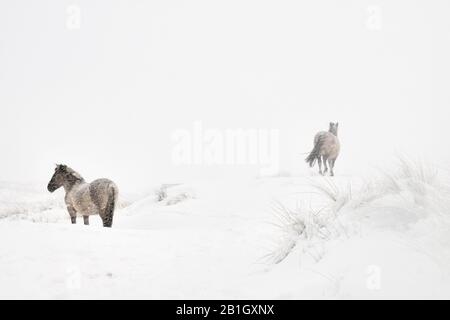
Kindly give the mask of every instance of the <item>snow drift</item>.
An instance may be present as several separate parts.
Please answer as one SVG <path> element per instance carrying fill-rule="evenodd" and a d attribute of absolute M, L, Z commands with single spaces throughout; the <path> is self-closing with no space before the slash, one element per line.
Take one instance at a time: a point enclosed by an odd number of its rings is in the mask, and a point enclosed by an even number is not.
<path fill-rule="evenodd" d="M 448 172 L 417 163 L 402 161 L 397 169 L 365 180 L 355 177 L 287 176 L 234 181 L 199 181 L 188 184 L 158 186 L 143 197 L 127 196 L 116 215 L 114 227 L 109 231 L 101 227 L 100 219 L 93 218 L 91 226 L 71 225 L 64 207 L 62 194 L 49 194 L 39 188 L 4 183 L 0 187 L 0 298 L 172 298 L 176 299 L 221 298 L 251 299 L 344 298 L 450 298 L 450 225 L 449 221 L 450 195 Z"/>

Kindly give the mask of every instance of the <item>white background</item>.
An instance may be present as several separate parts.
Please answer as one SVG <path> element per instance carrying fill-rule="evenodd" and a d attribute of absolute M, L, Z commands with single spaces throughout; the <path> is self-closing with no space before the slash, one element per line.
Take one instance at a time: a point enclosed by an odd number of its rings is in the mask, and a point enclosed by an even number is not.
<path fill-rule="evenodd" d="M 123 190 L 146 185 L 149 181 L 178 182 L 189 178 L 233 173 L 255 175 L 258 168 L 175 166 L 171 160 L 172 147 L 171 134 L 178 129 L 191 129 L 194 121 L 199 120 L 205 127 L 222 129 L 233 128 L 271 128 L 280 130 L 280 148 L 281 170 L 292 172 L 306 171 L 303 153 L 312 149 L 312 137 L 317 131 L 327 129 L 329 121 L 339 121 L 342 152 L 336 164 L 336 175 L 353 173 L 376 165 L 399 152 L 428 159 L 438 164 L 448 163 L 450 156 L 448 145 L 450 26 L 448 1 L 253 1 L 245 0 L 233 1 L 22 1 L 0 1 L 0 180 L 45 181 L 49 179 L 55 162 L 63 162 L 76 169 L 89 180 L 103 176 L 116 180 Z M 73 4 L 81 9 L 80 29 L 67 29 L 68 6 Z M 381 13 L 379 27 L 370 28 L 374 7 Z"/>

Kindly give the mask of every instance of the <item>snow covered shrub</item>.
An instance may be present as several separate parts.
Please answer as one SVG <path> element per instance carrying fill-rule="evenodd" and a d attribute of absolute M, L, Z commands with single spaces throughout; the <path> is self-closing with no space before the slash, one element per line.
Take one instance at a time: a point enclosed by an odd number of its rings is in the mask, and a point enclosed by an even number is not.
<path fill-rule="evenodd" d="M 324 196 L 327 200 L 326 209 L 331 210 L 336 215 L 352 198 L 351 186 L 349 183 L 345 189 L 339 187 L 334 183 L 333 179 L 327 178 L 326 177 L 318 181 L 313 181 L 311 185 L 320 195 Z"/>
<path fill-rule="evenodd" d="M 298 206 L 294 209 L 289 208 L 285 206 L 280 202 L 276 202 L 272 209 L 277 221 L 274 225 L 278 227 L 281 231 L 281 235 L 277 242 L 275 249 L 265 257 L 269 259 L 269 262 L 277 264 L 284 260 L 296 246 L 301 246 L 300 251 L 306 252 L 318 242 L 325 241 L 339 233 L 339 229 L 332 225 L 329 221 L 334 221 L 334 212 L 331 207 L 325 207 L 317 210 Z M 319 260 L 323 256 L 321 252 L 316 250 L 315 253 L 309 252 L 315 260 Z"/>
<path fill-rule="evenodd" d="M 63 198 L 58 197 L 47 192 L 46 189 L 41 190 L 38 186 L 31 186 L 18 184 L 2 183 L 0 186 L 0 220 L 26 220 L 34 222 L 57 222 L 68 218 Z"/>
<path fill-rule="evenodd" d="M 156 201 L 159 202 L 160 202 L 166 199 L 167 197 L 167 185 L 163 184 L 161 187 L 155 190 Z"/>
<path fill-rule="evenodd" d="M 192 198 L 191 194 L 190 194 L 186 192 L 182 192 L 174 196 L 167 200 L 166 205 L 168 206 L 177 204 L 184 201 Z"/>
<path fill-rule="evenodd" d="M 423 221 L 434 226 L 442 234 L 450 233 L 450 188 L 448 184 L 449 178 L 434 168 L 423 163 L 401 159 L 395 171 L 382 171 L 379 176 L 365 181 L 355 192 L 350 184 L 346 186 L 339 186 L 327 177 L 312 181 L 311 186 L 316 192 L 317 198 L 308 205 L 304 205 L 300 208 L 292 209 L 278 203 L 273 209 L 281 234 L 277 245 L 269 255 L 273 263 L 279 263 L 289 255 L 294 249 L 309 253 L 315 252 L 315 260 L 319 260 L 326 250 L 320 250 L 328 240 L 375 228 L 386 230 L 399 230 L 403 232 L 410 230 L 423 230 Z"/>
<path fill-rule="evenodd" d="M 193 189 L 185 185 L 173 184 L 163 184 L 160 188 L 156 190 L 156 201 L 164 205 L 168 206 L 175 205 L 182 202 L 186 201 L 186 200 L 194 198 L 195 193 L 194 193 Z"/>
<path fill-rule="evenodd" d="M 276 202 L 273 208 L 273 214 L 278 218 L 278 223 L 274 223 L 274 225 L 281 229 L 282 233 L 276 248 L 265 257 L 269 258 L 269 262 L 278 263 L 284 260 L 294 248 L 298 240 L 306 235 L 306 221 L 305 214 L 297 208 L 296 210 L 289 209 L 279 202 Z"/>

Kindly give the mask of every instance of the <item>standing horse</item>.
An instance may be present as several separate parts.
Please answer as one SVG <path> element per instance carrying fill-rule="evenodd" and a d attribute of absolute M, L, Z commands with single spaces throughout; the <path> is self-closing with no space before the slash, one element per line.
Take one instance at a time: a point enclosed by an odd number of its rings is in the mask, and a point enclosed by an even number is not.
<path fill-rule="evenodd" d="M 118 197 L 118 189 L 115 183 L 107 179 L 99 179 L 87 184 L 80 174 L 65 165 L 57 165 L 54 173 L 49 183 L 47 188 L 49 192 L 53 192 L 62 186 L 66 193 L 65 200 L 72 224 L 76 223 L 77 214 L 83 215 L 84 225 L 89 225 L 89 215 L 99 214 L 103 222 L 103 227 L 112 227 L 113 216 Z"/>
<path fill-rule="evenodd" d="M 319 169 L 319 173 L 323 175 L 327 173 L 328 170 L 327 161 L 330 167 L 330 175 L 334 177 L 334 168 L 335 162 L 339 154 L 340 150 L 340 143 L 338 137 L 338 123 L 334 123 L 330 122 L 329 127 L 329 132 L 323 131 L 316 134 L 314 140 L 314 147 L 309 155 L 305 160 L 312 168 L 314 165 L 316 160 L 318 161 Z M 322 174 L 322 160 L 324 165 L 325 169 Z"/>

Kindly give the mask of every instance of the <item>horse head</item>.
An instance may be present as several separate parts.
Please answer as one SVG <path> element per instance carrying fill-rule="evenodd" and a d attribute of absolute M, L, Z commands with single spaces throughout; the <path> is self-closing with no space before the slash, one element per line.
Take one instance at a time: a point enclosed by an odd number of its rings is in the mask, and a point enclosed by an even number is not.
<path fill-rule="evenodd" d="M 335 123 L 331 122 L 329 124 L 329 132 L 333 133 L 336 137 L 338 133 L 338 122 Z"/>
<path fill-rule="evenodd" d="M 60 165 L 56 165 L 55 171 L 49 183 L 48 184 L 47 188 L 49 192 L 53 192 L 58 189 L 62 186 L 68 183 L 70 185 L 71 185 L 77 181 L 83 181 L 83 178 L 76 172 L 72 169 L 62 164 L 58 164 Z"/>

